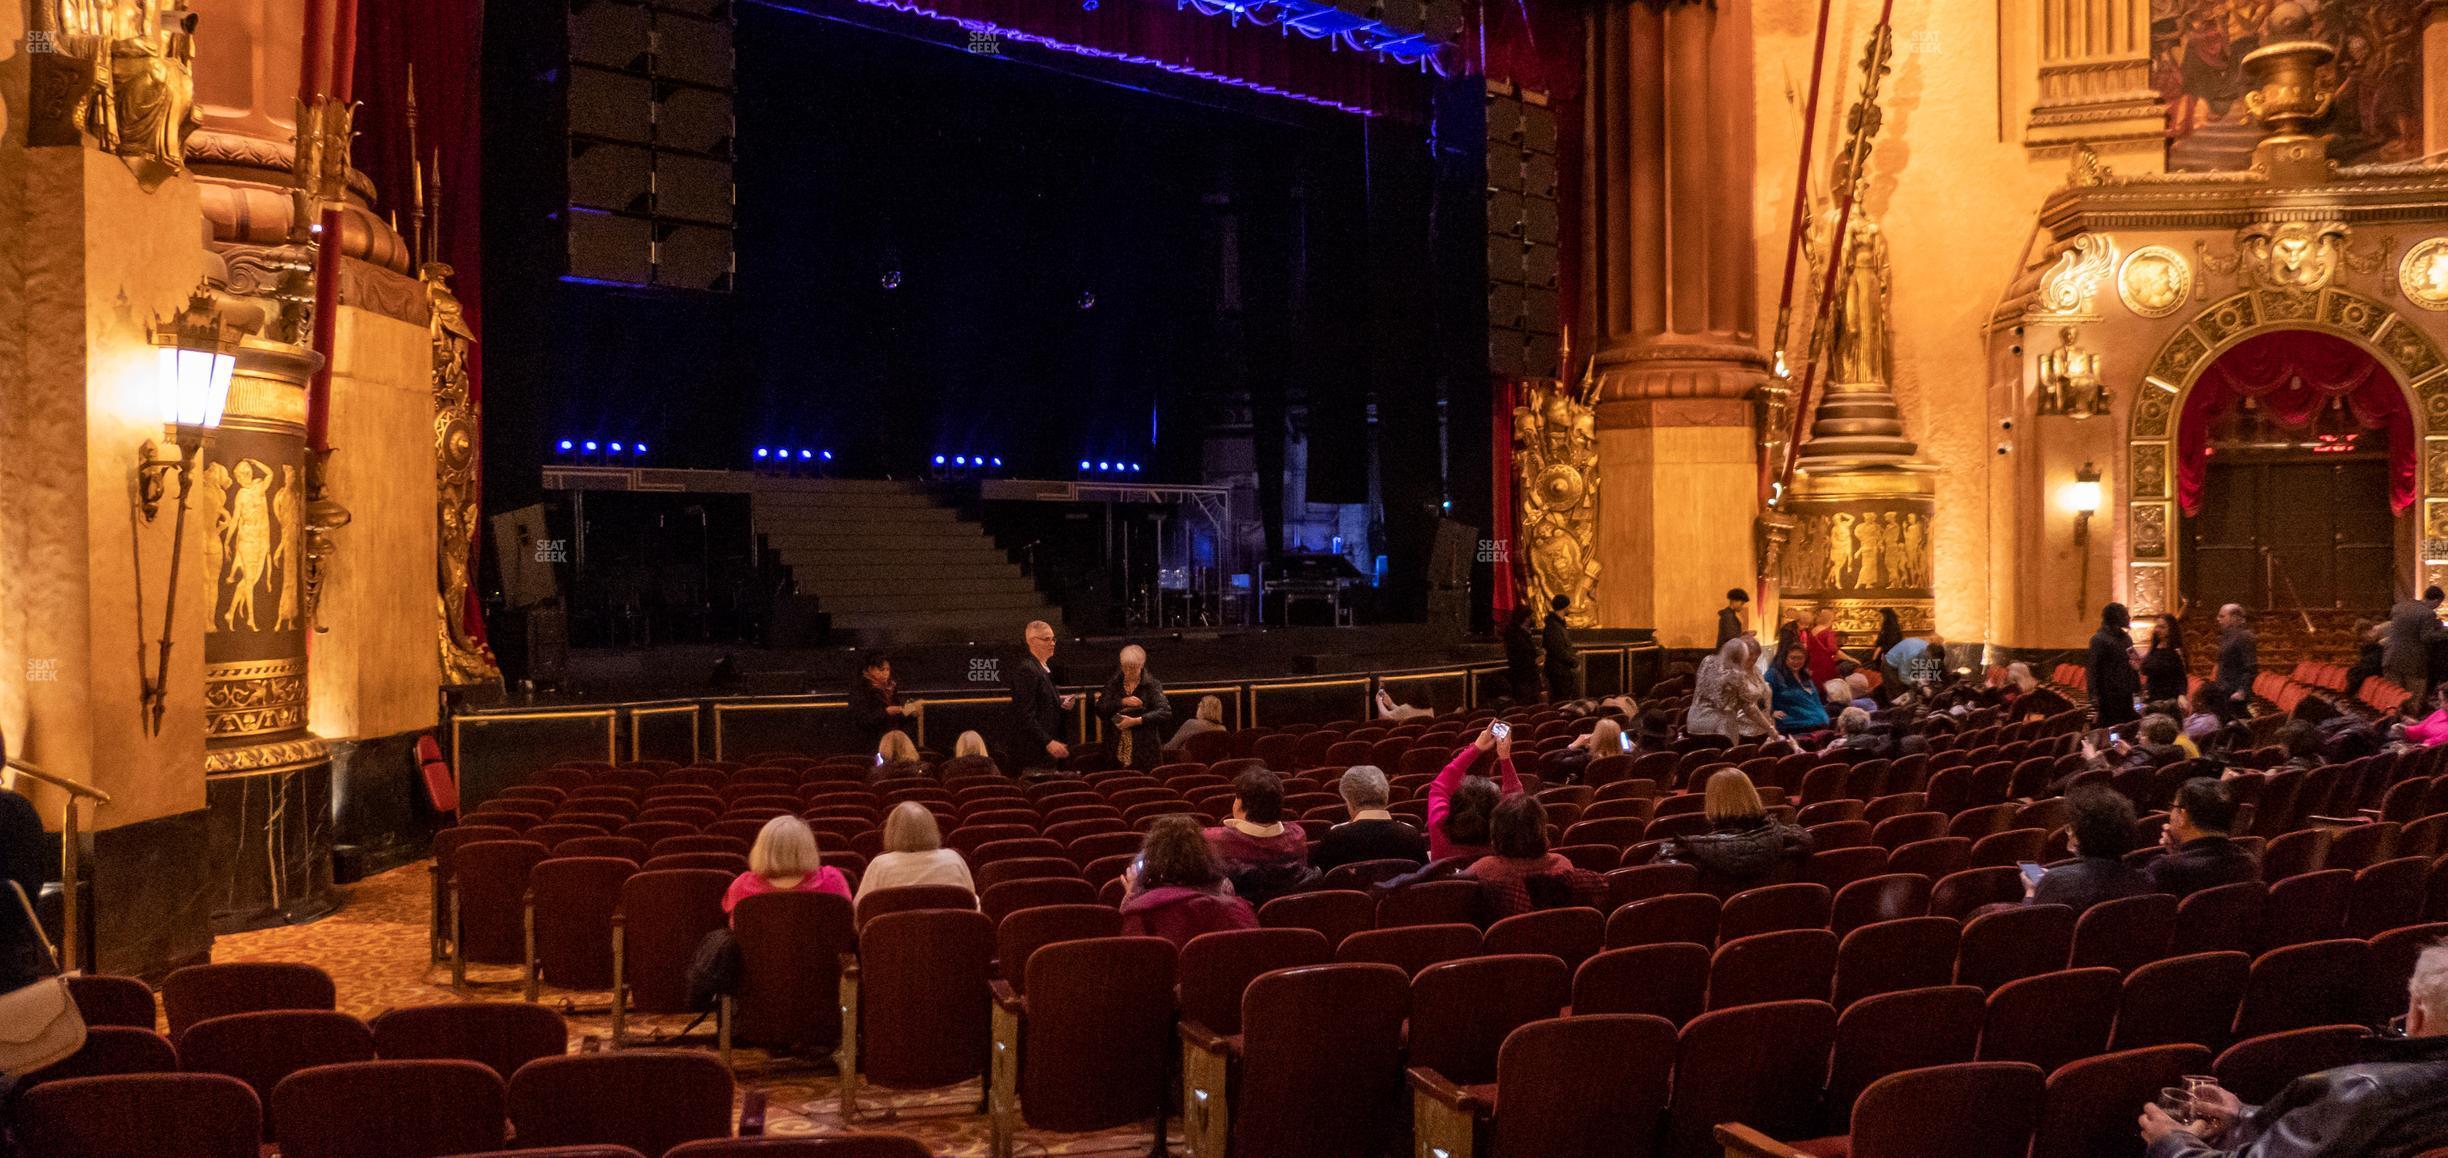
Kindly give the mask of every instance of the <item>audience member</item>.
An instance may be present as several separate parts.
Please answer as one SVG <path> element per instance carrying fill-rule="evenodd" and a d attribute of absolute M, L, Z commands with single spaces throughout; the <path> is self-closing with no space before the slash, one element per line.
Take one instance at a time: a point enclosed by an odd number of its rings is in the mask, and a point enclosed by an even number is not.
<path fill-rule="evenodd" d="M 1236 895 L 1208 840 L 1187 815 L 1160 816 L 1145 835 L 1140 855 L 1124 872 L 1125 896 L 1121 906 L 1123 935 L 1164 937 L 1178 948 L 1204 933 L 1256 927 L 1257 920 L 1250 902 Z"/>
<path fill-rule="evenodd" d="M 1606 756 L 1623 754 L 1632 751 L 1632 745 L 1620 722 L 1611 716 L 1600 717 L 1590 730 L 1574 737 L 1564 749 L 1548 757 L 1541 774 L 1551 771 L 1566 782 L 1579 782 L 1591 762 Z"/>
<path fill-rule="evenodd" d="M 2155 891 L 2149 877 L 2123 860 L 2135 845 L 2137 819 L 2131 803 L 2122 795 L 2100 785 L 2083 785 L 2068 791 L 2070 859 L 2052 864 L 2036 881 L 2026 876 L 2026 903 L 2067 905 L 2078 914 L 2101 902 Z"/>
<path fill-rule="evenodd" d="M 1574 866 L 1570 860 L 1549 850 L 1544 809 L 1532 796 L 1516 795 L 1499 802 L 1490 820 L 1491 853 L 1472 862 L 1465 872 L 1483 885 L 1484 915 L 1490 922 L 1533 910 L 1578 905 L 1602 909 L 1608 890 L 1601 875 Z"/>
<path fill-rule="evenodd" d="M 2121 728 L 2111 732 L 2109 745 L 2103 749 L 2087 738 L 2083 741 L 2082 750 L 2091 769 L 2105 769 L 2118 772 L 2161 767 L 2187 758 L 2185 750 L 2177 745 L 2181 735 L 2174 718 L 2155 713 L 2145 717 L 2129 731 Z M 2071 780 L 2060 780 L 2061 785 Z"/>
<path fill-rule="evenodd" d="M 1859 706 L 1848 706 L 1835 717 L 1834 727 L 1838 739 L 1824 750 L 1829 753 L 1873 757 L 1883 755 L 1888 746 L 1887 741 L 1873 730 L 1870 713 Z"/>
<path fill-rule="evenodd" d="M 2144 698 L 2151 701 L 2172 700 L 2188 695 L 2189 690 L 2188 667 L 2182 644 L 2181 629 L 2175 616 L 2163 614 L 2154 618 L 2152 632 L 2138 666 L 2143 683 Z"/>
<path fill-rule="evenodd" d="M 1390 692 L 1381 686 L 1374 697 L 1378 719 L 1397 722 L 1434 716 L 1436 712 L 1432 708 L 1399 703 L 1395 701 Z"/>
<path fill-rule="evenodd" d="M 2434 710 L 2428 715 L 2403 727 L 2403 735 L 2407 742 L 2423 747 L 2435 746 L 2448 740 L 2448 683 L 2443 683 L 2434 693 Z"/>
<path fill-rule="evenodd" d="M 1430 861 L 1442 861 L 1459 856 L 1483 857 L 1488 851 L 1488 818 L 1499 798 L 1523 793 L 1523 786 L 1511 757 L 1512 742 L 1509 730 L 1501 737 L 1495 735 L 1493 722 L 1454 756 L 1427 789 L 1426 817 Z M 1470 774 L 1478 760 L 1493 751 L 1497 782 Z"/>
<path fill-rule="evenodd" d="M 1835 627 L 1836 609 L 1831 606 L 1822 606 L 1816 610 L 1812 627 L 1800 635 L 1807 650 L 1809 671 L 1813 685 L 1822 685 L 1841 674 L 1839 664 L 1852 658 L 1843 650 Z"/>
<path fill-rule="evenodd" d="M 2136 703 L 2141 687 L 2131 654 L 2133 644 L 2128 630 L 2129 614 L 2124 604 L 2111 602 L 2102 609 L 2100 628 L 2091 639 L 2087 659 L 2088 690 L 2091 699 L 2096 727 L 2106 729 L 2133 722 L 2138 718 Z"/>
<path fill-rule="evenodd" d="M 1945 641 L 1941 633 L 1933 631 L 1924 637 L 1905 637 L 1889 648 L 1880 663 L 1887 677 L 1905 689 L 1924 688 L 1942 682 L 1945 675 Z"/>
<path fill-rule="evenodd" d="M 1544 674 L 1549 702 L 1560 702 L 1579 696 L 1579 664 L 1565 613 L 1572 603 L 1566 595 L 1558 594 L 1551 599 L 1549 611 L 1544 621 L 1542 644 L 1545 653 Z"/>
<path fill-rule="evenodd" d="M 1750 600 L 1748 592 L 1741 588 L 1733 588 L 1726 593 L 1726 605 L 1719 610 L 1716 646 L 1722 647 L 1727 641 L 1745 634 L 1750 630 L 1747 623 Z"/>
<path fill-rule="evenodd" d="M 2444 597 L 2440 586 L 2425 588 L 2421 598 L 2404 600 L 2393 606 L 2387 625 L 2371 629 L 2370 634 L 2382 643 L 2382 672 L 2410 694 L 2417 703 L 2425 702 L 2430 673 L 2429 661 L 2432 642 L 2448 636 L 2440 623 L 2439 610 Z"/>
<path fill-rule="evenodd" d="M 1114 758 L 1119 766 L 1144 770 L 1154 765 L 1158 748 L 1157 727 L 1171 720 L 1172 709 L 1160 682 L 1146 670 L 1146 652 L 1140 645 L 1130 644 L 1120 650 L 1117 669 L 1097 699 L 1097 711 L 1114 733 Z"/>
<path fill-rule="evenodd" d="M 1052 625 L 1040 620 L 1030 622 L 1023 631 L 1028 654 L 1015 663 L 1009 686 L 1012 738 L 1012 765 L 1019 772 L 1057 767 L 1070 755 L 1067 745 L 1059 738 L 1065 731 L 1065 716 L 1077 698 L 1059 692 L 1049 665 L 1057 647 Z"/>
<path fill-rule="evenodd" d="M 1237 776 L 1231 815 L 1221 824 L 1203 833 L 1237 893 L 1256 904 L 1292 889 L 1310 875 L 1305 831 L 1284 822 L 1282 812 L 1284 795 L 1280 776 L 1266 769 L 1252 769 Z"/>
<path fill-rule="evenodd" d="M 1843 706 L 1857 707 L 1866 712 L 1876 712 L 1882 707 L 1872 694 L 1872 680 L 1869 672 L 1858 670 L 1844 676 L 1845 700 Z"/>
<path fill-rule="evenodd" d="M 1905 639 L 1900 617 L 1893 607 L 1880 608 L 1879 624 L 1870 652 L 1861 666 L 1871 669 L 1881 669 L 1888 663 L 1890 652 Z"/>
<path fill-rule="evenodd" d="M 1508 681 L 1513 703 L 1525 705 L 1536 703 L 1545 698 L 1541 680 L 1537 640 L 1533 630 L 1535 611 L 1527 603 L 1515 606 L 1508 618 L 1503 635 Z"/>
<path fill-rule="evenodd" d="M 946 781 L 959 777 L 1000 775 L 1000 770 L 990 755 L 986 742 L 980 733 L 974 730 L 964 730 L 956 740 L 953 757 L 942 764 L 938 770 Z"/>
<path fill-rule="evenodd" d="M 2309 720 L 2293 719 L 2282 725 L 2276 735 L 2276 743 L 2285 751 L 2285 761 L 2281 766 L 2281 770 L 2307 770 L 2322 765 L 2321 738 L 2319 728 Z"/>
<path fill-rule="evenodd" d="M 2207 888 L 2260 878 L 2256 857 L 2229 837 L 2238 806 L 2229 787 L 2216 778 L 2201 777 L 2188 780 L 2180 787 L 2169 810 L 2161 841 L 2167 852 L 2149 863 L 2145 870 L 2155 889 L 2181 898 Z"/>
<path fill-rule="evenodd" d="M 902 703 L 892 674 L 890 657 L 882 652 L 870 652 L 862 656 L 856 678 L 852 681 L 847 698 L 852 719 L 864 743 L 874 745 L 889 731 L 913 731 L 917 714 L 916 705 Z"/>
<path fill-rule="evenodd" d="M 1711 775 L 1705 785 L 1703 813 L 1712 827 L 1707 833 L 1673 839 L 1659 851 L 1661 860 L 1692 864 L 1700 870 L 1703 889 L 1724 896 L 1759 884 L 1778 883 L 1811 855 L 1813 840 L 1803 829 L 1771 818 L 1750 778 L 1738 769 L 1723 769 Z"/>
<path fill-rule="evenodd" d="M 1200 734 L 1225 731 L 1222 702 L 1217 696 L 1207 695 L 1200 699 L 1191 718 L 1183 721 L 1165 745 L 1165 751 L 1169 753 L 1180 750 L 1186 741 Z"/>
<path fill-rule="evenodd" d="M 1336 785 L 1349 813 L 1349 819 L 1331 828 L 1310 855 L 1310 863 L 1321 870 L 1361 861 L 1393 859 L 1424 863 L 1428 854 L 1427 838 L 1416 828 L 1387 812 L 1390 792 L 1387 776 L 1374 765 L 1358 765 L 1347 769 Z"/>
<path fill-rule="evenodd" d="M 934 814 L 921 803 L 903 800 L 886 815 L 881 834 L 883 851 L 864 869 L 855 894 L 861 900 L 873 892 L 889 888 L 924 885 L 953 885 L 975 892 L 975 885 L 968 865 L 957 851 L 942 847 L 940 829 Z"/>
<path fill-rule="evenodd" d="M 1825 730 L 1829 721 L 1828 708 L 1821 691 L 1810 679 L 1808 654 L 1805 646 L 1798 642 L 1783 646 L 1769 670 L 1766 682 L 1770 695 L 1771 714 L 1777 731 L 1786 735 L 1805 735 Z"/>
<path fill-rule="evenodd" d="M 2041 683 L 2026 663 L 2019 661 L 2008 665 L 2003 699 L 2010 720 L 2018 722 L 2035 718 L 2048 718 L 2072 710 L 2074 706 L 2066 697 Z"/>
<path fill-rule="evenodd" d="M 880 781 L 924 774 L 925 770 L 919 753 L 908 733 L 895 730 L 884 732 L 877 744 L 875 765 L 870 778 Z"/>
<path fill-rule="evenodd" d="M 2250 627 L 2249 614 L 2239 605 L 2231 603 L 2220 608 L 2218 616 L 2222 639 L 2216 665 L 2211 708 L 2224 719 L 2240 719 L 2250 714 L 2253 681 L 2258 672 L 2256 637 Z"/>
<path fill-rule="evenodd" d="M 2448 942 L 2421 951 L 2409 982 L 2403 1036 L 2375 1035 L 2361 1041 L 2362 1061 L 2296 1078 L 2263 1107 L 2247 1107 L 2232 1093 L 2215 1086 L 2194 1091 L 2194 1124 L 2179 1123 L 2154 1104 L 2146 1104 L 2138 1120 L 2149 1158 L 2416 1158 L 2448 1143 Z"/>
<path fill-rule="evenodd" d="M 822 865 L 815 835 L 806 822 L 795 816 L 785 815 L 772 818 L 763 826 L 749 854 L 750 869 L 733 880 L 723 899 L 722 908 L 727 915 L 746 897 L 771 892 L 827 892 L 852 900 L 852 893 L 846 875 L 837 868 Z"/>
<path fill-rule="evenodd" d="M 1740 743 L 1776 732 L 1777 725 L 1769 710 L 1770 689 L 1753 668 L 1761 651 L 1757 642 L 1746 635 L 1724 643 L 1716 655 L 1704 660 L 1696 676 L 1694 692 L 1686 714 L 1686 732 L 1696 734 L 1723 735 Z M 1780 650 L 1792 645 L 1780 642 Z"/>
<path fill-rule="evenodd" d="M 2348 670 L 2344 690 L 2349 694 L 2358 694 L 2367 680 L 2383 675 L 2385 671 L 2385 648 L 2382 639 L 2385 634 L 2382 623 L 2369 618 L 2357 618 L 2352 631 L 2352 638 L 2359 641 L 2356 661 Z"/>
<path fill-rule="evenodd" d="M 0 879 L 0 969 L 0 992 L 8 992 L 32 983 L 46 971 L 46 957 L 39 933 L 29 925 L 14 895 L 6 895 L 8 882 L 22 889 L 29 903 L 38 901 L 45 882 L 56 867 L 56 853 L 45 854 L 45 828 L 31 800 L 10 788 L 0 787 Z"/>

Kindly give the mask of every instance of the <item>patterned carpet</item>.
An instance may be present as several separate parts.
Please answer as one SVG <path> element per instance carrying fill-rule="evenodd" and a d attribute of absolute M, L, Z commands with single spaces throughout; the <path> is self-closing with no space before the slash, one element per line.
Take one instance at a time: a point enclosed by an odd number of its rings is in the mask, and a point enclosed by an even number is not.
<path fill-rule="evenodd" d="M 334 976 L 341 1011 L 368 1018 L 390 1007 L 458 1001 L 516 1001 L 523 993 L 517 968 L 470 967 L 468 993 L 452 990 L 447 965 L 429 965 L 427 942 L 430 890 L 428 865 L 421 863 L 374 876 L 344 890 L 349 896 L 340 912 L 314 923 L 219 937 L 213 953 L 215 961 L 290 961 L 316 964 Z M 735 1052 L 735 1075 L 741 1087 L 765 1090 L 769 1096 L 768 1135 L 820 1135 L 844 1132 L 831 1068 L 742 1048 Z M 875 1123 L 872 1108 L 852 1130 L 902 1133 L 920 1139 L 941 1155 L 969 1158 L 988 1155 L 989 1122 L 977 1109 L 981 1087 L 974 1082 L 941 1090 L 892 1095 L 897 1121 Z M 1149 1146 L 1145 1128 L 1082 1135 L 1020 1134 L 1021 1155 L 1146 1154 Z M 573 1049 L 589 1038 L 609 1039 L 609 1014 L 571 1011 L 609 1008 L 609 991 L 575 991 L 544 987 L 543 1003 L 561 1008 L 569 1018 Z M 678 1016 L 632 1016 L 632 1037 L 669 1038 L 689 1020 Z M 712 1044 L 710 1020 L 693 1039 Z M 862 1103 L 881 1093 L 871 1086 L 862 1091 Z"/>

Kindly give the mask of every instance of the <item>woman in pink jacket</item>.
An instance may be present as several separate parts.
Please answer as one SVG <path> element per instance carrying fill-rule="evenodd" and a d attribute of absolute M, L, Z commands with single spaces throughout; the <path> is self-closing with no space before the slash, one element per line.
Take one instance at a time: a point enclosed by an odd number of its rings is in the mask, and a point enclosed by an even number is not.
<path fill-rule="evenodd" d="M 1524 789 L 1511 757 L 1510 728 L 1499 721 L 1491 721 L 1469 745 L 1459 750 L 1428 788 L 1426 818 L 1431 863 L 1459 856 L 1474 859 L 1489 855 L 1488 819 L 1500 799 L 1521 793 Z M 1487 779 L 1469 775 L 1475 765 L 1493 749 L 1497 774 L 1493 787 Z"/>

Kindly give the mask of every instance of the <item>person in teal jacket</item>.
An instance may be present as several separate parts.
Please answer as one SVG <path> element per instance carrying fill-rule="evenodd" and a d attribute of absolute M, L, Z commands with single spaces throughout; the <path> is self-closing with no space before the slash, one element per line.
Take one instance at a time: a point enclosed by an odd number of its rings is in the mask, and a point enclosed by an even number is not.
<path fill-rule="evenodd" d="M 1780 733 L 1790 736 L 1822 731 L 1830 724 L 1827 707 L 1811 677 L 1806 648 L 1798 640 L 1781 644 L 1767 674 L 1773 718 Z"/>

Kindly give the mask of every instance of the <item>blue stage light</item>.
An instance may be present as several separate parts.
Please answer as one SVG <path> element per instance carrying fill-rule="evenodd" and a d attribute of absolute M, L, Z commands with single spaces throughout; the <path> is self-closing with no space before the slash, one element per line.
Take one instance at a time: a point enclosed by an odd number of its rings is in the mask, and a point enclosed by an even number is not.
<path fill-rule="evenodd" d="M 583 444 L 584 450 L 589 453 L 597 451 L 598 445 L 595 441 L 589 440 Z"/>
<path fill-rule="evenodd" d="M 822 451 L 821 456 L 824 460 L 830 462 L 833 458 L 833 454 L 829 449 Z"/>
<path fill-rule="evenodd" d="M 574 447 L 574 441 L 567 439 L 561 439 L 558 444 L 558 449 L 563 452 L 570 452 Z"/>
<path fill-rule="evenodd" d="M 769 448 L 761 447 L 757 447 L 754 452 L 754 457 L 761 460 L 769 457 Z"/>
<path fill-rule="evenodd" d="M 1091 464 L 1088 460 L 1083 460 L 1078 463 L 1078 468 L 1082 471 L 1090 470 Z"/>
<path fill-rule="evenodd" d="M 811 451 L 802 448 L 799 452 L 800 458 L 804 460 L 812 458 Z"/>
<path fill-rule="evenodd" d="M 616 455 L 624 450 L 622 442 L 614 441 L 609 444 L 609 450 Z"/>
<path fill-rule="evenodd" d="M 936 465 L 943 465 L 946 461 L 945 456 L 939 454 L 934 456 L 933 461 Z"/>
<path fill-rule="evenodd" d="M 1003 460 L 999 457 L 994 457 L 992 460 L 992 466 L 999 468 L 1003 466 Z"/>
<path fill-rule="evenodd" d="M 1141 471 L 1141 465 L 1135 462 L 1129 465 L 1130 472 L 1137 473 Z"/>
<path fill-rule="evenodd" d="M 634 453 L 641 455 L 648 451 L 647 445 L 641 442 L 634 445 Z"/>
<path fill-rule="evenodd" d="M 955 461 L 955 465 L 967 466 L 969 461 L 967 456 L 956 456 Z M 937 462 L 942 461 L 939 455 Z"/>
<path fill-rule="evenodd" d="M 1109 462 L 1099 461 L 1097 465 L 1098 470 L 1103 471 L 1110 471 L 1111 465 Z"/>

